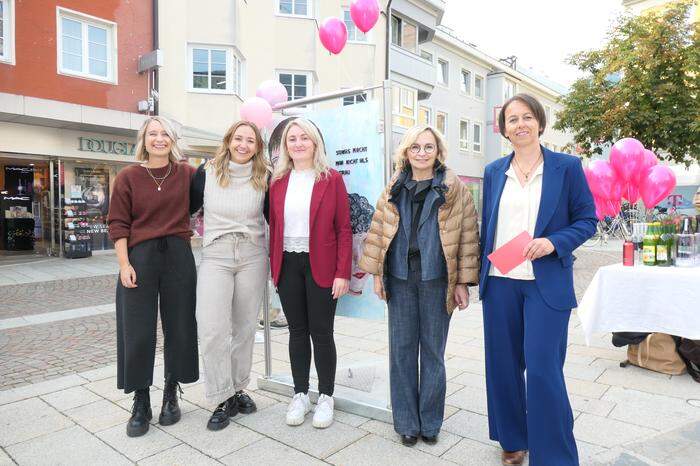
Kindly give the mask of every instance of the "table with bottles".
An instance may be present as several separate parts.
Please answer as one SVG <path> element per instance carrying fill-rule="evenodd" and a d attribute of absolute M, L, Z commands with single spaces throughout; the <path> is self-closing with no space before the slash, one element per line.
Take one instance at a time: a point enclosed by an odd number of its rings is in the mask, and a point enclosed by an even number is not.
<path fill-rule="evenodd" d="M 577 311 L 587 343 L 595 333 L 622 332 L 659 332 L 691 339 L 700 339 L 700 215 L 695 220 L 691 217 L 678 217 L 660 222 L 634 223 L 631 239 L 623 244 L 622 263 L 601 267 L 596 273 L 583 296 Z"/>

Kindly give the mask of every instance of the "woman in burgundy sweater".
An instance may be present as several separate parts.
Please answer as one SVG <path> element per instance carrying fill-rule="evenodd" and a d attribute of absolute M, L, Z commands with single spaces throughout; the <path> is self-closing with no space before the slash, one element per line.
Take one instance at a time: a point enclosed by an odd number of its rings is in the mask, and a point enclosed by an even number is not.
<path fill-rule="evenodd" d="M 189 201 L 190 181 L 195 169 L 186 163 L 180 163 L 181 155 L 172 126 L 167 119 L 155 116 L 146 120 L 138 133 L 136 159 L 142 163 L 123 168 L 115 179 L 108 218 L 110 238 L 114 241 L 120 269 L 116 295 L 118 372 L 117 387 L 128 393 L 135 391 L 132 415 L 127 424 L 127 435 L 131 437 L 141 436 L 147 432 L 152 417 L 149 390 L 153 378 L 157 317 L 159 304 L 164 338 L 165 379 L 162 408 L 159 420 L 160 425 L 172 425 L 180 420 L 180 411 L 177 400 L 178 383 L 193 383 L 199 377 L 195 313 L 196 291 L 196 268 L 190 245 Z"/>

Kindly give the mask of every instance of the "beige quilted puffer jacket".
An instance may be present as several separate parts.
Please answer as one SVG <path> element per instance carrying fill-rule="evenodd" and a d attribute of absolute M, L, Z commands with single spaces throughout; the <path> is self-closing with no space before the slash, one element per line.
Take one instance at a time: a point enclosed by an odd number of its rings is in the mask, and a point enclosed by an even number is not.
<path fill-rule="evenodd" d="M 473 200 L 470 191 L 459 179 L 452 170 L 446 169 L 444 183 L 446 187 L 445 202 L 439 207 L 438 216 L 440 237 L 448 273 L 448 283 L 446 309 L 450 315 L 455 308 L 454 291 L 457 283 L 472 285 L 478 285 L 479 261 L 480 255 L 477 216 Z M 400 173 L 396 172 L 379 198 L 365 244 L 363 253 L 358 266 L 365 271 L 374 275 L 383 276 L 386 254 L 400 224 L 399 212 L 395 205 L 389 201 L 391 189 Z"/>

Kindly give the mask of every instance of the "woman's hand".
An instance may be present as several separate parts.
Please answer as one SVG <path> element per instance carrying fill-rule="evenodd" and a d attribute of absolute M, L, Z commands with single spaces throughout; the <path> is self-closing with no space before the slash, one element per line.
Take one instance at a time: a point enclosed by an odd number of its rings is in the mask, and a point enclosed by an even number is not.
<path fill-rule="evenodd" d="M 374 291 L 378 298 L 385 301 L 386 300 L 386 296 L 381 276 L 375 275 L 374 278 Z"/>
<path fill-rule="evenodd" d="M 538 238 L 530 241 L 525 248 L 523 253 L 526 259 L 531 261 L 553 253 L 555 250 L 554 246 L 549 239 L 545 238 Z"/>
<path fill-rule="evenodd" d="M 468 308 L 469 302 L 469 293 L 468 288 L 466 284 L 457 284 L 455 288 L 454 295 L 455 300 L 460 310 L 464 310 Z"/>
<path fill-rule="evenodd" d="M 347 293 L 349 289 L 349 280 L 341 278 L 335 278 L 333 284 L 332 289 L 332 293 L 333 299 L 338 299 Z"/>
<path fill-rule="evenodd" d="M 137 288 L 136 279 L 136 273 L 134 269 L 131 265 L 132 264 L 128 264 L 120 268 L 120 278 L 122 285 L 126 288 Z"/>

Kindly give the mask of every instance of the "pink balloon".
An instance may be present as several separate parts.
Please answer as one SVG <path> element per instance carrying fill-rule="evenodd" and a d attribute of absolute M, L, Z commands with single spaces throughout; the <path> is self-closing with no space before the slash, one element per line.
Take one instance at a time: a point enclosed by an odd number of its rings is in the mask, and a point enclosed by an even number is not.
<path fill-rule="evenodd" d="M 244 102 L 240 109 L 240 115 L 241 119 L 252 122 L 260 128 L 266 127 L 272 121 L 272 109 L 269 103 L 265 99 L 258 97 L 251 97 Z"/>
<path fill-rule="evenodd" d="M 319 37 L 323 46 L 333 54 L 339 54 L 343 49 L 347 41 L 348 32 L 345 23 L 338 18 L 330 17 L 323 20 L 319 29 Z"/>
<path fill-rule="evenodd" d="M 594 196 L 595 210 L 596 215 L 599 220 L 603 220 L 606 214 L 605 213 L 605 202 L 603 199 L 596 197 L 598 196 Z"/>
<path fill-rule="evenodd" d="M 674 173 L 669 167 L 662 165 L 657 165 L 650 168 L 645 178 L 641 180 L 640 189 L 640 195 L 646 207 L 650 209 L 657 205 L 672 192 L 676 185 L 676 178 Z"/>
<path fill-rule="evenodd" d="M 626 185 L 623 189 L 623 197 L 628 200 L 631 204 L 635 204 L 640 198 L 639 189 L 636 179 L 631 179 Z"/>
<path fill-rule="evenodd" d="M 617 174 L 608 161 L 601 160 L 595 160 L 589 164 L 585 172 L 592 193 L 596 196 L 602 199 L 619 199 L 622 193 L 621 183 L 619 182 Z"/>
<path fill-rule="evenodd" d="M 603 202 L 605 202 L 606 210 L 606 214 L 610 216 L 610 217 L 614 217 L 620 212 L 621 208 L 621 201 L 619 200 L 614 200 L 608 199 Z"/>
<path fill-rule="evenodd" d="M 256 92 L 256 96 L 265 99 L 273 108 L 278 104 L 288 101 L 288 94 L 286 88 L 279 81 L 271 80 L 266 80 L 259 85 Z"/>
<path fill-rule="evenodd" d="M 616 142 L 611 149 L 610 158 L 610 163 L 624 182 L 628 182 L 640 169 L 644 159 L 644 147 L 642 143 L 633 138 L 625 138 Z"/>
<path fill-rule="evenodd" d="M 350 15 L 355 25 L 364 33 L 368 32 L 377 23 L 380 13 L 380 8 L 377 0 L 352 0 L 350 7 Z"/>

